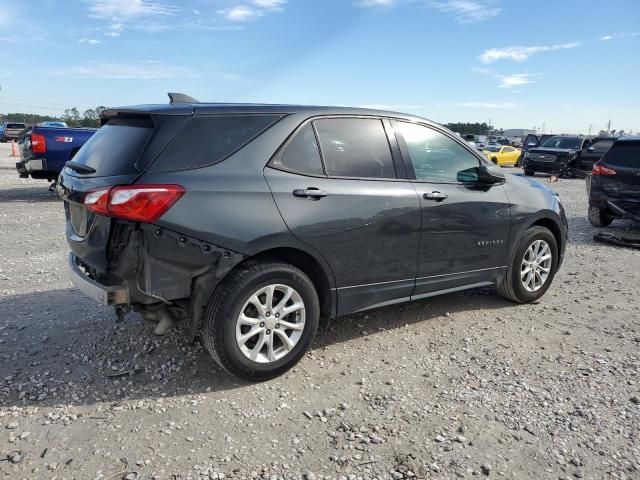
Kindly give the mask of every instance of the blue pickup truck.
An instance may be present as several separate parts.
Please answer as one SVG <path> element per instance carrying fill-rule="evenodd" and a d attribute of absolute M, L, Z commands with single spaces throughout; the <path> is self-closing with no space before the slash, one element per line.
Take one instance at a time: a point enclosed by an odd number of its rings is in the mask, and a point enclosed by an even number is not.
<path fill-rule="evenodd" d="M 67 161 L 71 160 L 77 152 L 97 130 L 89 128 L 70 128 L 42 126 L 36 125 L 19 138 L 19 145 L 21 161 L 16 164 L 16 168 L 21 178 L 45 179 L 51 181 L 55 181 Z"/>

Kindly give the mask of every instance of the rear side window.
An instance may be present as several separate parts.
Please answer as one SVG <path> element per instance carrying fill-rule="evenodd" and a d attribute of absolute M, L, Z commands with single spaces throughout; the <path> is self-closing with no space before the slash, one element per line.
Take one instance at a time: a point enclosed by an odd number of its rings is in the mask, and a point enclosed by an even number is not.
<path fill-rule="evenodd" d="M 592 144 L 592 147 L 594 151 L 602 153 L 608 151 L 608 150 L 613 144 L 614 140 L 600 140 Z"/>
<path fill-rule="evenodd" d="M 283 152 L 274 159 L 270 165 L 275 168 L 308 175 L 324 175 L 324 172 L 315 134 L 310 123 L 300 129 L 292 140 L 286 147 Z"/>
<path fill-rule="evenodd" d="M 219 116 L 205 116 L 193 117 L 180 131 L 155 162 L 152 167 L 152 171 L 171 171 L 200 168 L 220 162 L 237 151 L 282 117 L 278 115 L 221 115 Z"/>
<path fill-rule="evenodd" d="M 138 173 L 135 164 L 153 132 L 153 123 L 150 118 L 121 118 L 110 120 L 97 131 L 84 145 L 73 158 L 74 162 L 88 166 L 96 170 L 95 176 L 108 176 Z"/>
<path fill-rule="evenodd" d="M 634 168 L 640 168 L 640 141 L 622 141 L 614 144 L 610 150 L 606 154 L 603 160 L 604 163 L 614 166 Z"/>
<path fill-rule="evenodd" d="M 314 122 L 316 127 L 328 176 L 367 178 L 396 178 L 389 144 L 381 119 L 346 118 L 338 119 L 321 119 Z"/>

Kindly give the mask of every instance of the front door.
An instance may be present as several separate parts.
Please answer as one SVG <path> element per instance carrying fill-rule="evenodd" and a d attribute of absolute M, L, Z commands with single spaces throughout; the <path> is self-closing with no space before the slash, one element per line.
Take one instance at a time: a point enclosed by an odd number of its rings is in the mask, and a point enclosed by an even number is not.
<path fill-rule="evenodd" d="M 506 266 L 506 254 L 510 231 L 510 205 L 502 185 L 487 186 L 477 183 L 477 170 L 481 160 L 460 142 L 447 134 L 434 128 L 412 123 L 397 121 L 394 126 L 410 176 L 414 177 L 414 184 L 422 204 L 422 228 L 416 284 L 415 297 L 425 296 L 435 292 L 474 285 L 481 285 L 493 282 L 499 270 Z"/>
<path fill-rule="evenodd" d="M 293 235 L 319 252 L 331 266 L 336 280 L 338 299 L 338 313 L 342 315 L 364 309 L 409 299 L 414 287 L 417 270 L 416 261 L 420 239 L 421 205 L 411 181 L 396 178 L 396 166 L 382 120 L 374 118 L 328 118 L 316 120 L 301 127 L 265 169 L 265 176 L 283 218 Z"/>

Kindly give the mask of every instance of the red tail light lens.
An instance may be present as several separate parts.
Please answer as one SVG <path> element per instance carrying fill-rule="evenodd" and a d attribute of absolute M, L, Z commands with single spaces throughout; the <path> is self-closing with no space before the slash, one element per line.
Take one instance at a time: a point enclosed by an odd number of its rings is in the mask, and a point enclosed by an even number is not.
<path fill-rule="evenodd" d="M 35 133 L 36 134 L 31 134 L 31 149 L 34 154 L 46 154 L 46 140 L 44 135 Z"/>
<path fill-rule="evenodd" d="M 132 186 L 119 186 L 106 189 L 100 189 L 87 193 L 84 202 L 86 208 L 98 214 L 123 219 L 151 223 L 157 220 L 185 193 L 185 189 L 178 185 L 136 185 Z"/>
<path fill-rule="evenodd" d="M 616 171 L 610 168 L 597 164 L 596 163 L 593 167 L 592 172 L 593 175 L 597 175 L 610 176 L 616 175 L 617 173 Z"/>

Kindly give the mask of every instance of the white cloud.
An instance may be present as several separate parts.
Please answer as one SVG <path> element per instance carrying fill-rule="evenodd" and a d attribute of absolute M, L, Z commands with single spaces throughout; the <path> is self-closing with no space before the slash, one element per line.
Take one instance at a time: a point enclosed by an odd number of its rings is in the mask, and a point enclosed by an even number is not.
<path fill-rule="evenodd" d="M 576 48 L 582 45 L 580 42 L 572 42 L 568 43 L 543 46 L 517 46 L 501 48 L 494 48 L 484 51 L 479 57 L 480 61 L 486 64 L 495 62 L 499 60 L 507 59 L 521 62 L 538 53 L 567 49 Z"/>
<path fill-rule="evenodd" d="M 356 5 L 362 7 L 368 8 L 385 7 L 394 7 L 403 4 L 409 3 L 426 5 L 442 12 L 452 14 L 455 20 L 459 23 L 467 24 L 481 22 L 492 18 L 499 14 L 502 9 L 496 5 L 497 0 L 356 0 Z"/>
<path fill-rule="evenodd" d="M 127 63 L 112 63 L 108 62 L 100 63 L 90 63 L 82 65 L 75 65 L 49 70 L 49 73 L 62 76 L 71 76 L 83 78 L 97 78 L 122 80 L 127 79 L 148 80 L 167 79 L 179 77 L 195 77 L 193 71 L 187 68 L 153 61 L 145 61 L 147 62 Z"/>
<path fill-rule="evenodd" d="M 141 18 L 147 18 L 151 16 L 171 16 L 176 14 L 179 10 L 179 8 L 163 1 L 149 0 L 92 0 L 89 7 L 90 15 L 92 18 L 130 20 Z"/>
<path fill-rule="evenodd" d="M 599 40 L 603 41 L 607 41 L 615 39 L 619 39 L 638 36 L 640 33 L 638 32 L 626 33 L 628 32 L 621 32 L 623 33 L 618 33 L 602 36 Z"/>
<path fill-rule="evenodd" d="M 247 21 L 255 19 L 261 16 L 258 9 L 253 8 L 249 6 L 243 5 L 239 5 L 231 8 L 220 10 L 219 13 L 229 20 L 234 21 Z"/>
<path fill-rule="evenodd" d="M 539 76 L 528 73 L 516 73 L 518 74 L 504 75 L 500 75 L 496 76 L 501 82 L 498 88 L 507 88 L 507 89 L 527 84 L 534 83 Z"/>
<path fill-rule="evenodd" d="M 501 8 L 496 6 L 494 2 L 486 1 L 464 0 L 439 0 L 429 2 L 431 6 L 443 12 L 452 14 L 457 22 L 464 24 L 476 23 L 488 20 L 496 16 L 501 12 Z"/>
<path fill-rule="evenodd" d="M 102 43 L 101 41 L 96 39 L 90 38 L 82 38 L 77 42 L 80 44 L 85 44 L 96 45 Z"/>
<path fill-rule="evenodd" d="M 236 22 L 244 22 L 254 20 L 265 15 L 266 13 L 275 12 L 279 12 L 283 10 L 287 0 L 251 0 L 249 3 L 236 5 L 229 8 L 219 10 L 218 13 L 228 20 Z"/>
<path fill-rule="evenodd" d="M 467 108 L 495 109 L 505 109 L 520 108 L 521 105 L 511 102 L 493 103 L 495 102 L 480 102 L 473 101 L 469 102 L 461 102 L 450 104 L 448 105 Z"/>

